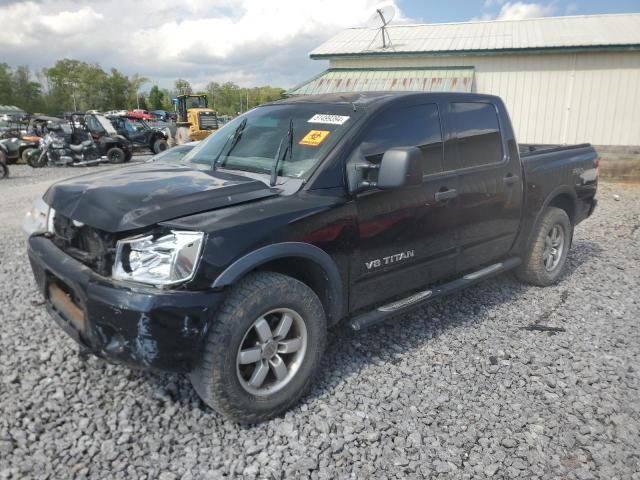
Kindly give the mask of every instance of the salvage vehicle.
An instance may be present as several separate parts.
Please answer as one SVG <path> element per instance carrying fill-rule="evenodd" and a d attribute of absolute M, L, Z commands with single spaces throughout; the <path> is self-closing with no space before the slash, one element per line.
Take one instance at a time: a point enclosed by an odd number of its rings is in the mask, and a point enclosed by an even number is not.
<path fill-rule="evenodd" d="M 88 114 L 72 113 L 68 117 L 74 130 L 72 143 L 79 143 L 85 140 L 86 133 L 90 134 L 97 146 L 101 156 L 106 156 L 109 163 L 118 163 L 129 162 L 133 155 L 133 147 L 131 143 L 128 139 L 117 132 L 110 121 L 104 115 L 98 114 Z"/>
<path fill-rule="evenodd" d="M 370 92 L 296 97 L 258 107 L 238 117 L 188 153 L 180 165 L 149 163 L 78 177 L 53 184 L 26 218 L 29 259 L 48 310 L 57 324 L 86 349 L 110 361 L 145 368 L 186 373 L 204 402 L 236 422 L 254 423 L 282 414 L 300 398 L 319 369 L 329 327 L 343 321 L 358 331 L 497 274 L 515 269 L 520 278 L 540 287 L 556 283 L 563 274 L 575 226 L 592 214 L 596 203 L 599 159 L 590 144 L 519 149 L 505 106 L 498 97 L 478 94 L 403 92 Z"/>
<path fill-rule="evenodd" d="M 20 120 L 13 123 L 11 128 L 2 134 L 4 138 L 0 139 L 0 159 L 6 162 L 7 164 L 16 163 L 21 160 L 23 163 L 27 163 L 27 158 L 34 150 L 38 148 L 40 138 L 46 134 L 47 130 L 47 126 L 64 121 L 60 118 L 41 115 L 27 116 Z"/>
<path fill-rule="evenodd" d="M 0 161 L 9 164 L 16 163 L 20 160 L 26 163 L 26 160 L 29 154 L 37 148 L 40 138 L 34 135 L 23 135 L 20 137 L 15 137 L 3 139 L 0 140 Z"/>
<path fill-rule="evenodd" d="M 149 149 L 152 153 L 157 154 L 168 148 L 167 139 L 168 141 L 168 135 L 160 129 L 151 127 L 146 121 L 140 118 L 127 115 L 125 116 L 112 116 L 108 117 L 113 126 L 118 134 L 122 135 L 130 141 L 133 147 L 139 147 Z"/>

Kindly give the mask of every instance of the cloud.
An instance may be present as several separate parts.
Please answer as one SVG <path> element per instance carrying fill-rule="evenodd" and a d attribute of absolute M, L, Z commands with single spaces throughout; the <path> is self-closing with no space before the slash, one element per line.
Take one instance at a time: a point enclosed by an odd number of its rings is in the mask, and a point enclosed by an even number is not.
<path fill-rule="evenodd" d="M 152 3 L 120 0 L 51 0 L 12 2 L 0 0 L 0 16 L 3 20 L 3 31 L 0 40 L 3 61 L 13 65 L 28 64 L 35 68 L 50 66 L 59 58 L 69 57 L 101 65 L 105 69 L 115 67 L 128 74 L 138 73 L 168 87 L 176 77 L 188 78 L 197 88 L 211 81 L 233 81 L 244 85 L 269 84 L 287 87 L 297 84 L 324 68 L 326 64 L 308 59 L 308 52 L 345 27 L 362 25 L 380 4 L 379 0 L 325 0 L 321 2 L 302 2 L 298 0 L 184 0 L 156 0 Z M 404 19 L 400 11 L 398 18 Z"/>
<path fill-rule="evenodd" d="M 557 9 L 554 1 L 548 4 L 519 2 L 509 2 L 505 0 L 485 0 L 483 8 L 490 8 L 494 6 L 501 6 L 500 10 L 495 13 L 484 13 L 478 16 L 473 17 L 470 21 L 512 20 L 516 20 L 549 16 L 553 15 L 557 13 Z M 572 5 L 571 3 L 567 8 L 567 13 Z"/>
<path fill-rule="evenodd" d="M 501 8 L 499 13 L 496 18 L 498 20 L 515 20 L 531 18 L 543 17 L 552 15 L 556 13 L 556 7 L 552 4 L 524 3 L 526 2 L 506 2 Z"/>

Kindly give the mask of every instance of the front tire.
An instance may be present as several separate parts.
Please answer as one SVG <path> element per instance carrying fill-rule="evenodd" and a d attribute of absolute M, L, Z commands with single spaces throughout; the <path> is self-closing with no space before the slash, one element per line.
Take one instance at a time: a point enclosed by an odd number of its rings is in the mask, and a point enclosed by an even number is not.
<path fill-rule="evenodd" d="M 175 143 L 178 145 L 183 145 L 183 144 L 191 142 L 191 138 L 189 132 L 189 128 L 185 127 L 178 127 L 175 134 Z"/>
<path fill-rule="evenodd" d="M 293 405 L 306 391 L 319 367 L 326 340 L 326 320 L 322 305 L 316 294 L 303 283 L 293 278 L 273 272 L 259 272 L 249 276 L 233 287 L 211 326 L 200 363 L 190 375 L 193 386 L 204 402 L 223 415 L 240 423 L 257 423 L 280 415 Z"/>
<path fill-rule="evenodd" d="M 153 145 L 153 150 L 154 154 L 157 154 L 167 150 L 168 146 L 167 141 L 161 138 L 157 140 L 156 140 Z"/>
<path fill-rule="evenodd" d="M 36 150 L 30 153 L 27 158 L 27 164 L 33 168 L 41 168 L 45 167 L 48 163 L 48 157 L 47 153 L 37 148 Z"/>
<path fill-rule="evenodd" d="M 124 163 L 126 160 L 126 155 L 124 151 L 118 147 L 113 147 L 108 150 L 106 155 L 109 163 L 116 164 Z"/>
<path fill-rule="evenodd" d="M 548 286 L 557 282 L 564 272 L 568 251 L 572 241 L 573 227 L 567 214 L 564 210 L 554 207 L 549 207 L 544 213 L 538 225 L 527 257 L 517 272 L 520 279 L 534 285 L 541 286 Z"/>
<path fill-rule="evenodd" d="M 27 164 L 30 154 L 36 150 L 35 148 L 31 147 L 27 147 L 22 151 L 21 156 L 22 163 Z"/>
<path fill-rule="evenodd" d="M 1 161 L 0 162 L 0 179 L 3 178 L 5 178 L 9 176 L 9 169 L 5 162 Z"/>

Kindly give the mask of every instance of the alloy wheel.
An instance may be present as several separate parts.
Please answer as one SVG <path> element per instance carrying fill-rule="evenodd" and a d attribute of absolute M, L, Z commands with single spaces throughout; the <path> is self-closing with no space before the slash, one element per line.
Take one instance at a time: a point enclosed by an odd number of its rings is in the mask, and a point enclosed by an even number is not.
<path fill-rule="evenodd" d="M 258 396 L 264 396 L 272 394 L 284 388 L 291 380 L 300 368 L 306 352 L 308 338 L 306 325 L 302 317 L 295 311 L 285 308 L 278 308 L 270 311 L 255 320 L 245 334 L 238 350 L 236 360 L 236 369 L 239 382 L 244 389 L 251 394 Z"/>
<path fill-rule="evenodd" d="M 545 239 L 545 245 L 543 253 L 543 260 L 545 268 L 548 272 L 555 270 L 560 262 L 564 251 L 565 237 L 564 230 L 561 225 L 555 224 L 549 231 Z"/>

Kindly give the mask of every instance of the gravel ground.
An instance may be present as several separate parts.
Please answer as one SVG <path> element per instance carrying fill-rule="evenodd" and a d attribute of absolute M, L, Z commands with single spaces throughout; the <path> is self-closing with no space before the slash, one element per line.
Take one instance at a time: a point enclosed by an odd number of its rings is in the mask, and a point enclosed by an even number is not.
<path fill-rule="evenodd" d="M 24 252 L 24 240 L 18 228 L 27 197 L 44 189 L 43 180 L 78 173 L 70 170 L 33 170 L 12 166 L 13 179 L 0 182 L 4 209 L 13 221 L 0 221 L 0 305 L 2 324 L 0 339 L 0 478 L 147 478 L 151 479 L 230 478 L 567 478 L 640 479 L 640 337 L 637 326 L 640 277 L 640 187 L 602 184 L 596 214 L 578 228 L 566 276 L 557 286 L 544 289 L 522 285 L 508 275 L 496 278 L 397 320 L 359 334 L 340 327 L 332 332 L 321 375 L 307 398 L 283 417 L 254 427 L 242 427 L 222 419 L 200 402 L 187 381 L 179 376 L 137 372 L 93 358 L 81 359 L 73 341 L 55 327 L 42 307 L 31 303 L 38 298 Z M 527 330 L 531 325 L 554 327 L 557 331 Z"/>

